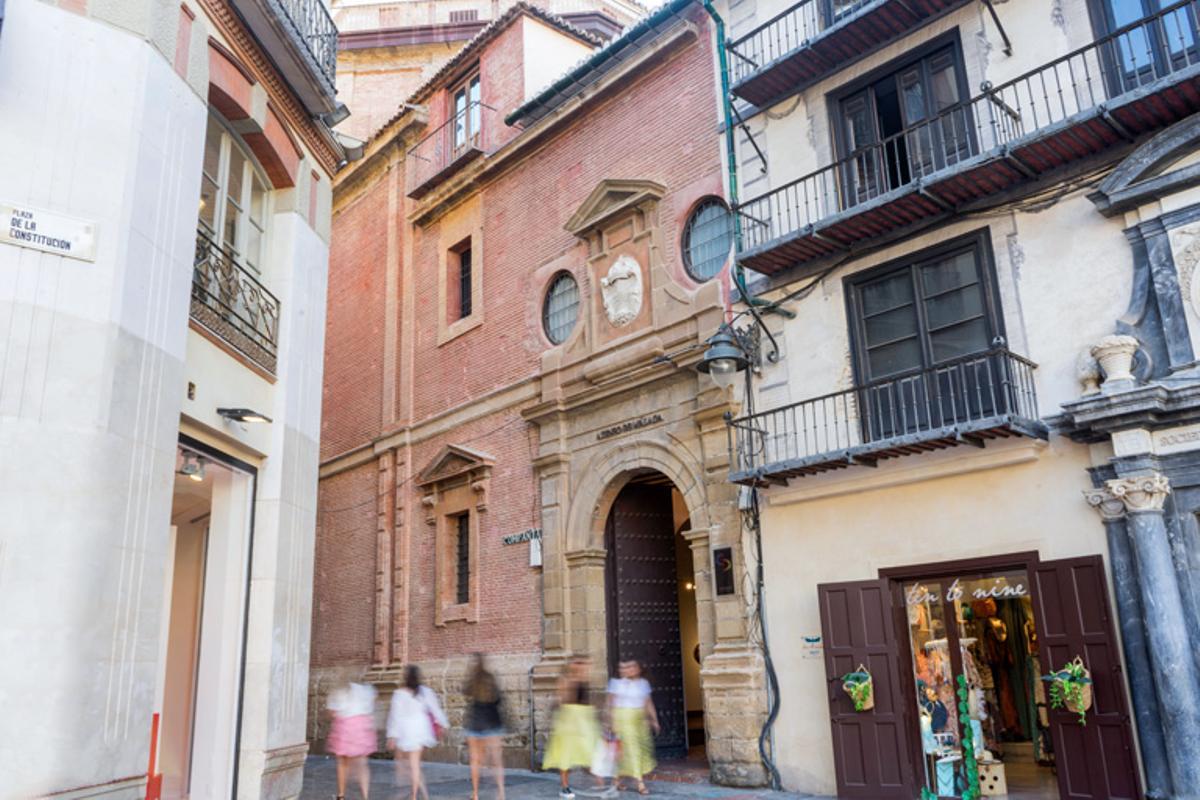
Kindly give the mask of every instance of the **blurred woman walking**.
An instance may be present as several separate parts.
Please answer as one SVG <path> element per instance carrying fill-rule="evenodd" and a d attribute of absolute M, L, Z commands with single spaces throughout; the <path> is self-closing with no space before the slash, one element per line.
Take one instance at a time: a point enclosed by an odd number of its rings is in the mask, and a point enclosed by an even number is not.
<path fill-rule="evenodd" d="M 660 728 L 649 682 L 644 678 L 640 663 L 634 660 L 620 662 L 618 669 L 619 677 L 611 679 L 608 684 L 608 707 L 613 731 L 620 741 L 620 748 L 615 781 L 616 788 L 620 789 L 621 778 L 635 779 L 638 793 L 644 795 L 650 794 L 644 782 L 644 776 L 654 770 L 654 741 L 651 731 L 656 736 Z"/>
<path fill-rule="evenodd" d="M 588 658 L 576 657 L 569 662 L 559 680 L 558 691 L 558 707 L 554 716 L 553 725 L 543 764 L 543 770 L 559 770 L 561 783 L 560 800 L 573 800 L 576 796 L 570 787 L 569 774 L 571 769 L 590 766 L 599 737 L 599 729 L 594 708 L 589 704 L 588 689 Z"/>
<path fill-rule="evenodd" d="M 330 732 L 327 741 L 327 749 L 336 756 L 337 800 L 344 800 L 348 774 L 352 769 L 356 773 L 362 797 L 366 800 L 369 794 L 369 767 L 366 758 L 377 749 L 377 742 L 374 716 L 376 689 L 369 685 L 351 681 L 331 693 L 326 704 L 333 718 Z"/>
<path fill-rule="evenodd" d="M 501 709 L 501 696 L 496 678 L 486 667 L 483 653 L 474 653 L 470 674 L 463 690 L 468 702 L 464 727 L 468 745 L 472 792 L 472 800 L 478 800 L 481 768 L 486 760 L 494 769 L 498 800 L 504 800 L 505 793 L 501 743 L 504 734 Z"/>
<path fill-rule="evenodd" d="M 404 685 L 397 688 L 393 694 L 387 724 L 388 747 L 395 754 L 397 783 L 400 783 L 402 752 L 407 758 L 410 770 L 412 800 L 417 800 L 418 794 L 428 800 L 428 794 L 423 778 L 421 758 L 424 749 L 435 745 L 448 723 L 435 692 L 422 684 L 419 668 L 410 664 L 405 670 Z"/>

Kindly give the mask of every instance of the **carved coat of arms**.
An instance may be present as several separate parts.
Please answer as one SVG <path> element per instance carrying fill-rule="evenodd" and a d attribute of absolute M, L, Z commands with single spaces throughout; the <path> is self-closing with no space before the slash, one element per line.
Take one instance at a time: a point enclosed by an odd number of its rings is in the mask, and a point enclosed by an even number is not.
<path fill-rule="evenodd" d="M 628 255 L 622 255 L 612 264 L 606 276 L 601 279 L 602 302 L 608 319 L 613 326 L 620 327 L 631 323 L 638 315 L 641 309 L 643 300 L 643 287 L 641 267 L 635 259 Z"/>

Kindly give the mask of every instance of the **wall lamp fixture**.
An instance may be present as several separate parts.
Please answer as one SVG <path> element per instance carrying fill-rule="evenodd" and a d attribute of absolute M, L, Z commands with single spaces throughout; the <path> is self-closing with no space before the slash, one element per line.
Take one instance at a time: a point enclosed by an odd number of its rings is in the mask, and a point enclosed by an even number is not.
<path fill-rule="evenodd" d="M 702 359 L 695 367 L 701 372 L 707 374 L 722 388 L 728 388 L 733 382 L 737 374 L 743 372 L 747 367 L 760 365 L 759 326 L 740 329 L 734 327 L 731 321 L 721 325 L 713 336 L 706 341 L 707 347 Z M 767 353 L 767 360 L 774 364 L 780 355 L 774 339 L 767 330 L 772 349 Z"/>
<path fill-rule="evenodd" d="M 228 420 L 242 422 L 267 423 L 271 423 L 272 419 L 261 413 L 245 408 L 219 408 L 215 410 L 222 417 Z"/>

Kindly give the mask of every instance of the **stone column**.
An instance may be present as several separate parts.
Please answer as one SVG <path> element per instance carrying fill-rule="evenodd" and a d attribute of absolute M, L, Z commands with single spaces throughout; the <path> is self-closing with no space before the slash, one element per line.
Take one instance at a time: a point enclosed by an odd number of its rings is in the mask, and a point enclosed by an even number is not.
<path fill-rule="evenodd" d="M 1163 512 L 1164 501 L 1170 490 L 1168 479 L 1159 472 L 1108 480 L 1107 487 L 1126 506 L 1128 530 L 1135 559 L 1146 635 L 1165 739 L 1169 771 L 1178 796 L 1195 796 L 1200 783 L 1200 682 L 1192 655 Z"/>
<path fill-rule="evenodd" d="M 1107 535 L 1110 566 L 1118 611 L 1126 668 L 1137 727 L 1146 783 L 1146 796 L 1152 800 L 1171 797 L 1171 783 L 1165 738 L 1163 733 L 1148 649 L 1132 543 L 1127 532 L 1125 503 L 1106 487 L 1085 492 L 1087 502 L 1100 513 Z"/>

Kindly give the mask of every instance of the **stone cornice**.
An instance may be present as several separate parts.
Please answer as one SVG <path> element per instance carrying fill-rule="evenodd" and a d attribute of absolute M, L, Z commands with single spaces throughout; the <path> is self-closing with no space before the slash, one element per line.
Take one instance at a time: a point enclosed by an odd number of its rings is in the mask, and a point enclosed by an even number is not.
<path fill-rule="evenodd" d="M 1064 404 L 1062 414 L 1046 420 L 1054 432 L 1067 435 L 1075 441 L 1086 442 L 1102 441 L 1116 431 L 1137 428 L 1155 430 L 1200 421 L 1200 383 L 1193 379 L 1184 384 L 1172 387 L 1168 382 L 1155 383 L 1108 395 L 1092 395 Z"/>
<path fill-rule="evenodd" d="M 225 44 L 253 74 L 266 90 L 274 106 L 286 120 L 292 131 L 303 140 L 308 150 L 330 176 L 337 170 L 338 155 L 331 143 L 317 128 L 318 123 L 309 117 L 294 93 L 283 79 L 226 0 L 198 0 L 210 21 L 224 38 Z"/>

